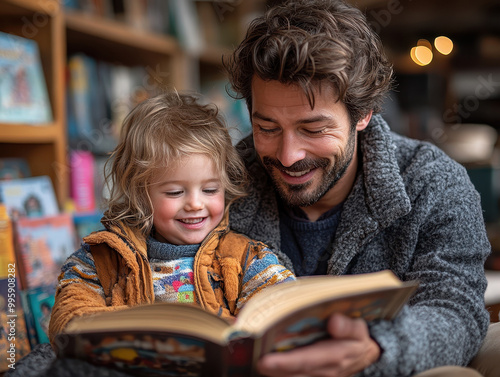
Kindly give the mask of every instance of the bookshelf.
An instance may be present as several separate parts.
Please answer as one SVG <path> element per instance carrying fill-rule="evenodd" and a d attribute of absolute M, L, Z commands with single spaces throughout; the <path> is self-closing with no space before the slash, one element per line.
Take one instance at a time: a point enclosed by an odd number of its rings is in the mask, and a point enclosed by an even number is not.
<path fill-rule="evenodd" d="M 52 180 L 61 209 L 69 198 L 70 172 L 68 158 L 69 146 L 67 134 L 66 105 L 66 66 L 68 56 L 75 53 L 83 53 L 97 60 L 128 66 L 143 66 L 150 75 L 149 82 L 159 83 L 163 87 L 174 87 L 179 90 L 199 90 L 204 79 L 222 79 L 221 55 L 230 51 L 241 37 L 243 29 L 240 25 L 244 15 L 256 9 L 262 9 L 263 0 L 250 5 L 237 2 L 226 4 L 222 9 L 217 1 L 193 1 L 194 6 L 198 9 L 203 49 L 194 55 L 185 51 L 181 42 L 173 36 L 134 27 L 122 19 L 112 19 L 80 10 L 66 9 L 63 2 L 52 0 L 0 0 L 0 31 L 35 40 L 39 47 L 43 70 L 54 120 L 47 124 L 12 124 L 0 123 L 0 157 L 21 157 L 27 160 L 33 175 L 48 175 Z M 207 40 L 207 27 L 219 30 L 218 35 Z M 232 32 L 226 30 L 235 27 L 239 29 Z M 219 41 L 222 34 L 224 42 Z"/>
<path fill-rule="evenodd" d="M 64 102 L 64 77 L 65 51 L 63 15 L 57 2 L 48 0 L 1 0 L 0 5 L 0 31 L 35 40 L 39 46 L 41 61 L 52 109 L 53 119 L 52 123 L 35 125 L 21 124 L 0 124 L 0 157 L 21 157 L 27 160 L 33 175 L 46 175 L 50 176 L 60 202 L 65 199 L 67 195 L 66 142 Z"/>

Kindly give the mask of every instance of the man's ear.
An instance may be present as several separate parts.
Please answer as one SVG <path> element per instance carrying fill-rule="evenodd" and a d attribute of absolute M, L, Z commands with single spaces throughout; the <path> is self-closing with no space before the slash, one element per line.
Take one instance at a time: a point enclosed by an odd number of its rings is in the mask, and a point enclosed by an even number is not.
<path fill-rule="evenodd" d="M 356 125 L 356 129 L 357 131 L 361 131 L 365 129 L 370 121 L 373 113 L 373 111 L 370 111 L 369 113 L 362 118 L 360 119 Z"/>

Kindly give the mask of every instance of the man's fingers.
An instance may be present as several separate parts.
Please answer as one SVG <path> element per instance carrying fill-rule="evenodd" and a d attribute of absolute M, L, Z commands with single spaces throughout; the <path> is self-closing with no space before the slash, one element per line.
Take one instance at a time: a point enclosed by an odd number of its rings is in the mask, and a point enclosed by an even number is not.
<path fill-rule="evenodd" d="M 344 359 L 345 351 L 341 345 L 329 340 L 320 341 L 309 346 L 286 352 L 269 354 L 263 357 L 259 362 L 258 368 L 261 373 L 267 376 L 273 376 L 277 377 L 286 376 L 297 376 L 315 371 L 314 375 L 316 376 L 320 370 L 329 366 L 334 370 L 336 365 Z"/>
<path fill-rule="evenodd" d="M 259 361 L 258 369 L 262 375 L 276 377 L 296 377 L 305 375 L 317 377 L 328 376 L 349 376 L 358 372 L 378 359 L 380 352 L 378 345 L 370 338 L 366 321 L 359 319 L 352 319 L 343 315 L 333 315 L 329 320 L 327 326 L 332 339 L 320 341 L 308 346 L 282 353 L 274 353 L 266 355 Z"/>
<path fill-rule="evenodd" d="M 332 315 L 329 320 L 327 326 L 328 331 L 330 335 L 333 339 L 344 340 L 342 339 L 362 340 L 368 336 L 368 328 L 365 321 L 361 319 L 352 319 L 345 316 L 337 313 Z"/>

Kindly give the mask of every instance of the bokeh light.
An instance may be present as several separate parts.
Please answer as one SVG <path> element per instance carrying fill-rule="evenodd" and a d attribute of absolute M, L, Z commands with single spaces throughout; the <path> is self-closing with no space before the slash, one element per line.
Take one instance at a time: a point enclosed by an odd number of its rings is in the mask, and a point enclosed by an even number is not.
<path fill-rule="evenodd" d="M 445 36 L 440 36 L 436 38 L 435 37 L 434 44 L 435 48 L 443 55 L 447 55 L 451 53 L 453 49 L 453 43 L 450 38 L 449 38 Z"/>
<path fill-rule="evenodd" d="M 423 66 L 427 65 L 431 62 L 433 58 L 433 54 L 431 50 L 427 46 L 421 45 L 419 46 L 413 47 L 410 52 L 410 55 L 413 61 L 417 64 L 421 66 Z"/>

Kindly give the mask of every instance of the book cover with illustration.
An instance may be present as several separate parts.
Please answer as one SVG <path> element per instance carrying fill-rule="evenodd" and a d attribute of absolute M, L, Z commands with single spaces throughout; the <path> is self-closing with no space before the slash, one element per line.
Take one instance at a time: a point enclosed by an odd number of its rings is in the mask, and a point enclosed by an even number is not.
<path fill-rule="evenodd" d="M 148 376 L 162 376 L 167 369 L 171 376 L 255 376 L 255 364 L 263 354 L 270 352 L 283 352 L 327 338 L 326 322 L 331 315 L 338 312 L 353 318 L 363 318 L 368 321 L 379 319 L 391 319 L 396 316 L 418 286 L 417 282 L 401 282 L 390 270 L 376 273 L 344 276 L 317 276 L 300 278 L 296 281 L 279 284 L 264 290 L 251 299 L 242 309 L 234 322 L 227 321 L 194 305 L 175 303 L 158 303 L 80 317 L 72 320 L 64 332 L 56 337 L 57 356 L 84 359 L 94 364 L 122 370 L 133 375 Z"/>
<path fill-rule="evenodd" d="M 29 290 L 21 290 L 20 295 L 21 303 L 23 308 L 25 321 L 26 324 L 27 334 L 31 348 L 33 349 L 38 344 L 38 341 L 36 329 L 35 320 L 32 313 L 28 298 L 28 294 Z"/>
<path fill-rule="evenodd" d="M 45 80 L 39 54 L 38 44 L 33 40 L 6 33 L 0 32 L 0 122 L 7 123 L 19 123 L 40 124 L 52 122 L 52 114 Z"/>
<path fill-rule="evenodd" d="M 33 217 L 50 216 L 58 214 L 59 210 L 52 182 L 48 176 L 37 176 L 32 177 L 0 181 L 0 199 L 6 206 L 9 216 L 13 221 L 22 217 Z"/>
<path fill-rule="evenodd" d="M 101 222 L 102 218 L 104 213 L 96 211 L 91 213 L 74 213 L 73 216 L 77 240 L 77 244 L 81 243 L 83 238 L 87 236 L 92 232 L 104 229 L 104 227 Z"/>
<path fill-rule="evenodd" d="M 48 216 L 36 218 L 21 218 L 16 222 L 15 231 L 17 244 L 16 243 L 22 288 L 29 289 L 47 285 L 51 286 L 55 286 L 61 267 L 64 262 L 76 249 L 76 240 L 74 224 L 71 215 L 63 213 L 53 216 Z"/>
<path fill-rule="evenodd" d="M 13 270 L 11 277 L 0 280 L 0 353 L 2 356 L 0 359 L 0 373 L 12 369 L 13 364 L 29 353 L 31 349 L 24 317 L 24 313 L 20 298 L 20 290 Z"/>
<path fill-rule="evenodd" d="M 51 314 L 55 299 L 55 287 L 51 286 L 43 286 L 35 288 L 26 291 L 26 296 L 29 307 L 30 320 L 27 321 L 28 325 L 33 327 L 30 331 L 36 334 L 36 341 L 38 344 L 45 343 L 49 343 L 48 332 L 48 328 Z"/>
<path fill-rule="evenodd" d="M 31 176 L 31 172 L 28 163 L 25 159 L 21 158 L 0 158 L 0 180 L 8 180 L 24 178 Z"/>

